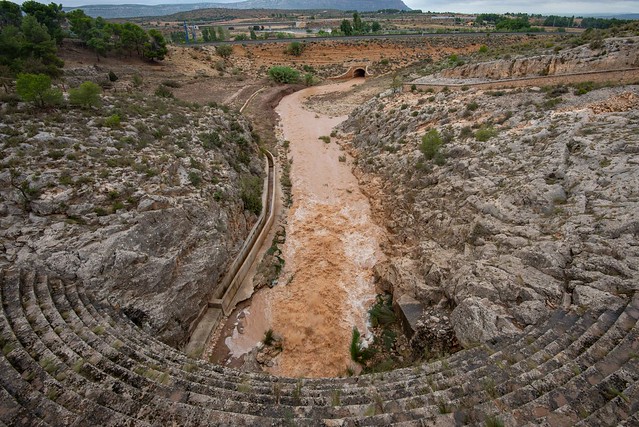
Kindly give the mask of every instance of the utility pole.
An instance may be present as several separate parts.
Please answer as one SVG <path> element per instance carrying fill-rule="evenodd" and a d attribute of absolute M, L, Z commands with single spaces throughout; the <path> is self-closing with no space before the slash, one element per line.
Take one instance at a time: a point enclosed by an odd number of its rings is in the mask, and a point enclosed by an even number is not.
<path fill-rule="evenodd" d="M 189 44 L 189 38 L 188 29 L 185 19 L 183 22 L 184 27 L 185 35 L 186 44 Z"/>

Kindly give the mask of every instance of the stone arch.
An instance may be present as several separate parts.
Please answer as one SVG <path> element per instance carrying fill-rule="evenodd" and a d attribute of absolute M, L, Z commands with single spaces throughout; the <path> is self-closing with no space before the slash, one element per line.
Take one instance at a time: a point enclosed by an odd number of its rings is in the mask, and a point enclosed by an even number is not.
<path fill-rule="evenodd" d="M 353 70 L 353 78 L 365 77 L 366 75 L 366 70 L 363 68 L 357 68 Z"/>
<path fill-rule="evenodd" d="M 344 73 L 340 75 L 335 77 L 331 77 L 331 79 L 339 80 L 346 79 L 356 78 L 367 77 L 371 75 L 368 70 L 368 64 L 360 63 L 353 64 L 344 64 L 347 69 Z"/>

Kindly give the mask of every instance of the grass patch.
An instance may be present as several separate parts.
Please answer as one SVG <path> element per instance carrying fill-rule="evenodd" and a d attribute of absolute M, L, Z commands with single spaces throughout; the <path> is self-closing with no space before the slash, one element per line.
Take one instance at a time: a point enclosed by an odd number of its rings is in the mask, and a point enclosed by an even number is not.
<path fill-rule="evenodd" d="M 491 126 L 483 126 L 475 132 L 475 138 L 476 140 L 481 142 L 485 142 L 494 137 L 497 136 L 498 132 Z"/>

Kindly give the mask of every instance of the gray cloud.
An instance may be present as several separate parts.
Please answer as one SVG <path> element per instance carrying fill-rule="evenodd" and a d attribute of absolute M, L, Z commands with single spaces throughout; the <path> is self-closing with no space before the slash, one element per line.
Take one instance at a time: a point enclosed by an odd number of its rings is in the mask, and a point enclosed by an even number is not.
<path fill-rule="evenodd" d="M 561 2 L 545 0 L 538 1 L 508 0 L 473 0 L 469 1 L 429 0 L 403 0 L 411 8 L 438 12 L 489 13 L 519 12 L 549 14 L 566 14 L 578 16 L 582 14 L 603 13 L 639 13 L 639 0 L 616 0 L 605 2 L 598 0 L 565 1 Z"/>

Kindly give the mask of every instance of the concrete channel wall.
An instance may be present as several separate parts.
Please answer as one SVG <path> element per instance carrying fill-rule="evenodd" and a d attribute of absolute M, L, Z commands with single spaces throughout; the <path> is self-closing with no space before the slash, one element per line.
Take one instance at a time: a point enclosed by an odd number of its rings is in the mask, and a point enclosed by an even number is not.
<path fill-rule="evenodd" d="M 267 237 L 275 219 L 275 199 L 276 195 L 275 186 L 276 172 L 274 159 L 270 151 L 264 150 L 266 178 L 262 199 L 263 209 L 256 223 L 251 230 L 244 243 L 212 297 L 199 313 L 196 319 L 191 324 L 189 328 L 189 341 L 185 347 L 187 353 L 195 351 L 200 352 L 208 341 L 211 334 L 216 328 L 223 314 L 228 315 L 237 302 L 236 297 L 239 290 L 259 251 Z"/>
<path fill-rule="evenodd" d="M 248 272 L 256 258 L 258 252 L 268 235 L 270 229 L 273 224 L 275 216 L 274 208 L 275 204 L 275 193 L 274 189 L 275 177 L 275 164 L 274 159 L 271 153 L 266 150 L 264 151 L 267 162 L 267 169 L 266 190 L 263 196 L 263 208 L 257 222 L 249 234 L 235 260 L 221 284 L 224 291 L 221 301 L 213 300 L 208 304 L 216 307 L 216 304 L 221 304 L 224 314 L 228 315 L 236 303 L 235 298 L 240 287 Z"/>
<path fill-rule="evenodd" d="M 418 90 L 430 90 L 437 92 L 444 90 L 444 88 L 451 90 L 459 90 L 469 88 L 488 90 L 507 88 L 527 87 L 534 86 L 552 86 L 562 84 L 578 83 L 591 81 L 595 82 L 632 83 L 639 83 L 639 68 L 629 68 L 616 70 L 585 72 L 581 73 L 527 77 L 521 78 L 498 80 L 488 82 L 461 84 L 419 83 L 403 83 L 403 92 L 411 91 L 413 86 Z"/>

